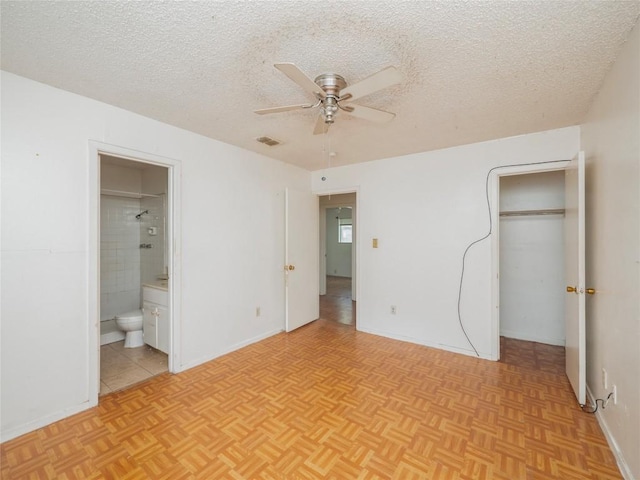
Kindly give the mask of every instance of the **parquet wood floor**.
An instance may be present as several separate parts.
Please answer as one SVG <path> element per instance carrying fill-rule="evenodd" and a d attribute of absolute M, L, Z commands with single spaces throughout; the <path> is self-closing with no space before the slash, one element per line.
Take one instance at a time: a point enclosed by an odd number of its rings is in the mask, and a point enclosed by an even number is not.
<path fill-rule="evenodd" d="M 320 317 L 341 323 L 347 325 L 352 325 L 355 329 L 356 312 L 355 303 L 351 299 L 351 278 L 334 276 L 327 276 L 327 282 L 326 295 L 320 297 Z"/>
<path fill-rule="evenodd" d="M 486 361 L 362 333 L 336 321 L 321 319 L 289 334 L 282 333 L 177 375 L 161 374 L 130 389 L 101 396 L 100 406 L 5 443 L 0 446 L 2 479 L 393 479 L 477 480 L 621 479 L 617 466 L 594 416 L 580 411 L 562 368 L 564 349 L 505 339 L 502 362 Z"/>

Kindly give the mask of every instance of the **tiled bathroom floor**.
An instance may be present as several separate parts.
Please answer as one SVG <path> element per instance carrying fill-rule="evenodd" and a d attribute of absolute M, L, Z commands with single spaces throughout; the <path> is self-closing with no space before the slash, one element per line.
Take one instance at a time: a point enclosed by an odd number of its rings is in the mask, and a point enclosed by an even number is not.
<path fill-rule="evenodd" d="M 168 371 L 168 356 L 161 352 L 146 345 L 135 348 L 124 348 L 124 340 L 101 346 L 100 357 L 100 396 L 114 391 L 119 390 L 164 372 Z"/>

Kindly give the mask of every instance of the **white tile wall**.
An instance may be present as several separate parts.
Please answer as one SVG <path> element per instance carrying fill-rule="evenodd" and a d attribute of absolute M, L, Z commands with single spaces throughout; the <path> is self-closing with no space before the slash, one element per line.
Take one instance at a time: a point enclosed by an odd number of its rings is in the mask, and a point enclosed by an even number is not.
<path fill-rule="evenodd" d="M 141 262 L 141 282 L 144 283 L 157 280 L 158 275 L 165 274 L 165 223 L 166 219 L 165 210 L 165 204 L 166 196 L 162 195 L 158 197 L 145 197 L 140 200 L 140 204 L 141 210 L 149 210 L 149 214 L 142 217 L 140 224 L 140 243 L 151 244 L 153 248 L 140 250 Z M 156 227 L 157 235 L 150 235 L 147 230 L 151 227 Z"/>
<path fill-rule="evenodd" d="M 141 271 L 140 238 L 141 222 L 134 217 L 141 212 L 140 200 L 136 199 L 102 195 L 101 200 L 101 307 L 101 320 L 111 319 L 118 314 L 139 308 L 141 300 Z"/>

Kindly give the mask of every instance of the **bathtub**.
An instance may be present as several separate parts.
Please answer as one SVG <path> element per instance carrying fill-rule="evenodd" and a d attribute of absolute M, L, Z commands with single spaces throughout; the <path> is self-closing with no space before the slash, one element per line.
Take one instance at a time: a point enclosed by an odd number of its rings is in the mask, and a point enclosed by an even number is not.
<path fill-rule="evenodd" d="M 126 334 L 118 328 L 115 322 L 115 319 L 108 319 L 100 322 L 100 345 L 108 344 L 124 340 Z"/>

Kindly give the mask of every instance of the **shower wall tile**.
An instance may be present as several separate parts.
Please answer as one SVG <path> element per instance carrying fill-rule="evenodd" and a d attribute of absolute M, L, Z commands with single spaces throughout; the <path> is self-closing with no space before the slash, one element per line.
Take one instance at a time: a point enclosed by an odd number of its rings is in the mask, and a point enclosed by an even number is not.
<path fill-rule="evenodd" d="M 141 271 L 140 240 L 141 222 L 134 217 L 141 212 L 140 200 L 136 199 L 102 195 L 101 200 L 101 253 L 100 257 L 101 273 L 101 320 L 111 319 L 118 314 L 139 308 L 141 295 Z"/>
<path fill-rule="evenodd" d="M 141 264 L 141 282 L 145 283 L 157 280 L 158 276 L 165 274 L 166 256 L 165 257 L 166 245 L 166 237 L 165 233 L 166 227 L 166 195 L 161 195 L 158 197 L 146 197 L 140 200 L 141 210 L 149 210 L 149 214 L 142 217 L 140 224 L 140 243 L 151 244 L 153 248 L 140 250 Z M 157 235 L 149 235 L 148 229 L 155 226 Z"/>

